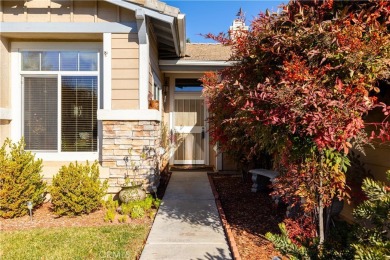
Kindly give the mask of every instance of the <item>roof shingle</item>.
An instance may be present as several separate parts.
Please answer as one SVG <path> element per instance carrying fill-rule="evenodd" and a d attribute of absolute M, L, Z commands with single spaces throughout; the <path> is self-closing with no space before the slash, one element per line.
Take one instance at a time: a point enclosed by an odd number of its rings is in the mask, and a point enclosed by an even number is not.
<path fill-rule="evenodd" d="M 185 57 L 181 58 L 183 60 L 189 60 L 212 61 L 228 61 L 231 55 L 231 48 L 228 46 L 224 46 L 220 44 L 211 43 L 187 43 L 186 46 L 186 53 Z"/>

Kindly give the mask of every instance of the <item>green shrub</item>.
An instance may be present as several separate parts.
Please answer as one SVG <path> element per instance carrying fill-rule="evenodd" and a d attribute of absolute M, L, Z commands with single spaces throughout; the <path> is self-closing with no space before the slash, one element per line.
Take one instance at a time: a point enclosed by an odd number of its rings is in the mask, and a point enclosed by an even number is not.
<path fill-rule="evenodd" d="M 42 166 L 42 160 L 36 160 L 34 155 L 30 152 L 24 150 L 25 145 L 23 139 L 14 144 L 7 138 L 0 150 L 0 217 L 7 218 L 19 217 L 28 214 L 28 210 L 26 205 L 27 201 L 32 201 L 34 209 L 43 203 L 46 186 L 45 182 L 43 182 L 41 174 Z"/>
<path fill-rule="evenodd" d="M 106 212 L 104 217 L 104 221 L 107 222 L 113 222 L 115 218 L 116 214 L 116 211 L 118 207 L 118 201 L 113 199 L 112 195 L 111 194 L 108 198 L 103 204 L 106 209 Z M 118 221 L 120 221 L 119 218 Z"/>
<path fill-rule="evenodd" d="M 127 219 L 127 215 L 123 215 L 118 218 L 118 222 L 122 223 L 126 223 Z"/>
<path fill-rule="evenodd" d="M 296 260 L 301 259 L 308 260 L 310 259 L 309 254 L 307 248 L 303 246 L 299 246 L 296 244 L 289 238 L 285 223 L 280 223 L 279 226 L 281 232 L 280 236 L 279 234 L 266 233 L 265 237 L 270 241 L 272 242 L 276 249 L 282 253 L 282 254 L 287 256 L 292 260 Z"/>
<path fill-rule="evenodd" d="M 134 201 L 127 203 L 123 203 L 121 206 L 121 213 L 124 215 L 130 215 L 133 208 L 135 204 L 134 205 Z"/>
<path fill-rule="evenodd" d="M 150 211 L 149 213 L 149 217 L 150 219 L 154 219 L 154 218 L 156 214 L 156 212 L 154 211 Z"/>
<path fill-rule="evenodd" d="M 144 216 L 145 212 L 143 208 L 139 205 L 135 205 L 132 210 L 131 213 L 131 218 L 135 219 L 140 218 L 142 218 Z"/>
<path fill-rule="evenodd" d="M 156 198 L 153 202 L 153 206 L 157 209 L 160 207 L 161 203 L 161 199 Z"/>
<path fill-rule="evenodd" d="M 353 213 L 355 217 L 359 222 L 360 225 L 356 232 L 356 235 L 358 239 L 357 243 L 352 244 L 356 250 L 355 259 L 369 260 L 374 259 L 390 259 L 390 242 L 389 238 L 390 222 L 390 186 L 385 183 L 366 178 L 363 182 L 362 189 L 366 194 L 368 199 L 362 203 L 355 209 Z M 390 181 L 390 170 L 387 173 L 387 180 Z"/>
<path fill-rule="evenodd" d="M 146 211 L 150 210 L 153 204 L 153 197 L 150 195 L 149 195 L 142 201 L 140 201 L 139 205 Z"/>
<path fill-rule="evenodd" d="M 84 214 L 88 214 L 98 209 L 102 204 L 102 198 L 105 194 L 107 187 L 107 180 L 102 184 L 99 179 L 99 170 L 98 163 L 94 162 L 91 166 L 88 162 L 84 165 L 76 162 L 75 164 L 71 163 L 67 166 L 62 166 L 57 175 L 53 176 L 53 182 L 50 191 L 52 198 L 52 204 L 54 213 L 60 216 L 65 215 L 72 216 Z"/>
<path fill-rule="evenodd" d="M 105 222 L 113 222 L 115 218 L 116 212 L 111 209 L 108 209 L 105 214 L 104 219 Z"/>
<path fill-rule="evenodd" d="M 144 200 L 141 200 L 131 201 L 127 203 L 122 203 L 121 206 L 121 214 L 125 215 L 129 215 L 132 218 L 139 218 L 143 217 L 146 213 L 150 213 L 149 216 L 155 215 L 154 214 L 151 210 L 152 206 L 155 206 L 160 204 L 161 200 L 154 200 L 152 196 L 148 195 Z"/>
<path fill-rule="evenodd" d="M 104 207 L 107 209 L 114 209 L 116 212 L 116 210 L 118 207 L 118 201 L 113 199 L 112 195 L 109 195 L 108 199 L 104 201 Z"/>

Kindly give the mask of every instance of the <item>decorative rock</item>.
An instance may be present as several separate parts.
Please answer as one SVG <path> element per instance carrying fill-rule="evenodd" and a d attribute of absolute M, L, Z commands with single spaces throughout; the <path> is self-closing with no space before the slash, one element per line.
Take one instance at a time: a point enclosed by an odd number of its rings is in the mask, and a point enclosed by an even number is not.
<path fill-rule="evenodd" d="M 146 193 L 142 188 L 142 184 L 140 184 L 138 185 L 126 187 L 122 187 L 122 189 L 119 193 L 118 195 L 119 199 L 122 203 L 127 203 L 131 201 L 140 200 L 144 200 L 146 197 Z"/>

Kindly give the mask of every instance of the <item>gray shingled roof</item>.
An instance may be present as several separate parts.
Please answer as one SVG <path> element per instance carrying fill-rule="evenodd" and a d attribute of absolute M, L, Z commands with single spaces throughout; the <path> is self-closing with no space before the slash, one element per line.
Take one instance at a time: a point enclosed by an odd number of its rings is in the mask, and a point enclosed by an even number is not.
<path fill-rule="evenodd" d="M 212 61 L 226 61 L 230 58 L 231 52 L 231 48 L 228 46 L 224 46 L 220 44 L 210 43 L 187 43 L 186 46 L 186 56 L 180 59 L 185 60 L 189 60 Z"/>

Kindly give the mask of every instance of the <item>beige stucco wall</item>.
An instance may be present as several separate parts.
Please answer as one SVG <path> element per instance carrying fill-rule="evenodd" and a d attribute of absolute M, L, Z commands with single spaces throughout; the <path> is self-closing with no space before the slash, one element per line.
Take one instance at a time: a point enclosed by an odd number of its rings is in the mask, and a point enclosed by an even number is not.
<path fill-rule="evenodd" d="M 138 34 L 112 34 L 112 109 L 139 109 L 139 92 L 138 88 L 139 68 L 139 53 Z"/>
<path fill-rule="evenodd" d="M 101 0 L 47 0 L 17 1 L 0 1 L 0 3 L 2 10 L 0 19 L 4 22 L 128 22 L 135 21 L 135 15 L 133 11 L 121 8 Z"/>
<path fill-rule="evenodd" d="M 9 55 L 10 48 L 10 43 L 8 39 L 4 37 L 0 37 L 0 108 L 10 108 L 10 97 L 11 99 L 10 92 L 10 53 Z M 0 120 L 0 146 L 4 142 L 5 138 L 10 135 L 10 120 Z"/>

